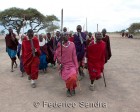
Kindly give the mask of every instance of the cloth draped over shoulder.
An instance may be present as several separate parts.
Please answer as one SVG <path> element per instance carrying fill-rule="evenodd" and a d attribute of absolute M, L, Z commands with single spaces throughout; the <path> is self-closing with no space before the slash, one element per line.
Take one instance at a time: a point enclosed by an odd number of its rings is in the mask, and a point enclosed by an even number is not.
<path fill-rule="evenodd" d="M 67 47 L 65 47 L 59 43 L 58 42 L 58 46 L 55 53 L 54 60 L 55 60 L 57 59 L 60 64 L 61 62 L 62 68 L 62 72 L 61 76 L 62 74 L 62 79 L 66 81 L 66 80 L 72 76 L 73 74 L 77 75 L 78 65 L 76 53 L 75 46 L 73 42 L 67 41 L 69 42 L 65 43 L 65 46 Z M 62 58 L 61 55 L 61 49 L 62 51 Z M 61 48 L 62 46 L 62 50 Z"/>
<path fill-rule="evenodd" d="M 26 65 L 30 65 L 32 62 L 34 58 L 39 57 L 41 53 L 39 45 L 39 42 L 37 38 L 34 38 L 32 39 L 34 47 L 37 51 L 35 54 L 35 57 L 33 57 L 32 49 L 30 40 L 25 39 L 27 40 L 23 40 L 22 45 L 22 55 L 23 63 L 26 67 Z"/>
<path fill-rule="evenodd" d="M 87 58 L 88 62 L 87 60 L 89 75 L 90 73 L 90 79 L 92 80 L 100 78 L 101 72 L 103 72 L 105 60 L 105 51 L 106 53 L 105 48 L 106 47 L 105 42 L 101 41 L 100 42 L 95 44 L 93 40 L 87 48 Z"/>
<path fill-rule="evenodd" d="M 86 34 L 82 32 L 81 32 L 74 34 L 74 38 L 73 42 L 74 42 L 76 48 L 76 52 L 78 61 L 82 61 L 84 57 L 85 53 L 86 45 Z"/>

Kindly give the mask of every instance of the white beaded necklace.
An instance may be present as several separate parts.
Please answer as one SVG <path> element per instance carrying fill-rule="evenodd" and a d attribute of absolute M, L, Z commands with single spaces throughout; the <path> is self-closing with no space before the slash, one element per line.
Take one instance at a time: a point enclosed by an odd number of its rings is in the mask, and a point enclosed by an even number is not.
<path fill-rule="evenodd" d="M 70 43 L 70 41 L 68 41 L 68 45 L 67 46 L 63 44 L 61 45 L 66 48 L 69 47 Z"/>

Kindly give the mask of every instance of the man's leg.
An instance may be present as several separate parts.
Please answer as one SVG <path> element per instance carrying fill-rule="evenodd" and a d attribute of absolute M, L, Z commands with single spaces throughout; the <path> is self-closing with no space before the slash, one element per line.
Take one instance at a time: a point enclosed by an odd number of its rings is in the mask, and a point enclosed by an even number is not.
<path fill-rule="evenodd" d="M 90 90 L 93 91 L 95 90 L 94 80 L 92 78 L 91 83 L 89 87 Z"/>
<path fill-rule="evenodd" d="M 75 75 L 73 75 L 72 80 L 72 88 L 71 93 L 73 97 L 76 93 L 75 90 L 75 89 L 77 86 L 77 76 Z"/>
<path fill-rule="evenodd" d="M 94 80 L 91 80 L 91 84 L 94 84 Z"/>
<path fill-rule="evenodd" d="M 56 67 L 56 63 L 53 59 L 52 63 L 54 70 Z"/>
<path fill-rule="evenodd" d="M 23 65 L 22 58 L 20 58 L 20 70 L 22 74 L 21 75 L 22 78 L 24 75 L 24 69 Z"/>
<path fill-rule="evenodd" d="M 23 66 L 25 71 L 26 72 L 28 76 L 28 80 L 31 80 L 31 66 Z"/>
<path fill-rule="evenodd" d="M 47 68 L 45 68 L 44 71 L 44 73 L 47 73 Z"/>
<path fill-rule="evenodd" d="M 11 60 L 11 72 L 14 72 L 13 68 L 14 62 L 15 61 Z"/>
<path fill-rule="evenodd" d="M 16 60 L 13 62 L 15 63 L 15 67 L 13 68 L 17 68 L 18 65 L 17 64 Z"/>
<path fill-rule="evenodd" d="M 12 57 L 14 58 L 11 58 L 11 72 L 15 71 L 13 69 L 14 64 L 16 60 L 16 57 Z"/>
<path fill-rule="evenodd" d="M 75 73 L 74 75 L 73 75 L 68 79 L 66 80 L 67 94 L 68 97 L 75 95 L 75 88 L 77 87 L 76 80 L 77 82 L 77 77 Z"/>
<path fill-rule="evenodd" d="M 31 84 L 32 88 L 35 88 L 36 86 L 36 80 L 38 79 L 39 65 L 38 59 L 34 59 L 33 63 L 32 61 L 31 70 Z"/>
<path fill-rule="evenodd" d="M 84 77 L 83 66 L 81 61 L 77 62 L 79 63 L 79 69 L 78 67 L 79 71 L 79 76 L 80 74 L 79 80 L 82 80 Z"/>
<path fill-rule="evenodd" d="M 88 68 L 89 72 L 90 82 L 91 80 L 89 87 L 90 90 L 93 91 L 95 90 L 95 84 L 94 83 L 97 76 L 97 72 L 91 68 Z"/>

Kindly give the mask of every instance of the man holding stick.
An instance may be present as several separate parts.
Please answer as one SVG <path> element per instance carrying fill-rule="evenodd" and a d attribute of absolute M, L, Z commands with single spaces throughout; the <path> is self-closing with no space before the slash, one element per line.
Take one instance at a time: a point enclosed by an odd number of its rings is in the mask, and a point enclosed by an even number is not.
<path fill-rule="evenodd" d="M 88 47 L 87 48 L 87 62 L 89 74 L 91 82 L 91 84 L 90 84 L 89 88 L 92 92 L 94 89 L 94 81 L 99 79 L 100 77 L 101 79 L 101 73 L 102 73 L 104 69 L 105 59 L 106 50 L 106 46 L 105 42 L 102 41 L 102 34 L 98 32 L 98 34 L 97 32 L 95 36 L 96 40 L 97 41 L 91 41 Z"/>
<path fill-rule="evenodd" d="M 62 35 L 62 43 L 59 43 L 55 53 L 54 60 L 58 59 L 57 60 L 60 65 L 61 73 L 62 80 L 63 79 L 65 81 L 67 90 L 67 96 L 69 97 L 75 95 L 75 89 L 77 86 L 76 81 L 77 81 L 78 65 L 77 59 L 75 46 L 73 42 L 68 41 L 68 36 L 66 35 Z"/>
<path fill-rule="evenodd" d="M 83 60 L 84 60 L 85 55 L 86 43 L 86 34 L 82 32 L 82 28 L 81 25 L 78 25 L 76 29 L 77 29 L 76 35 L 75 33 L 74 36 L 74 41 L 73 39 L 74 45 L 75 43 L 77 57 L 79 66 L 79 73 L 80 77 L 79 80 L 82 80 L 84 76 L 84 74 L 83 70 L 84 68 L 83 69 L 84 64 Z"/>
<path fill-rule="evenodd" d="M 39 42 L 37 38 L 33 38 L 34 36 L 33 30 L 29 29 L 31 30 L 28 30 L 27 35 L 28 35 L 28 39 L 24 40 L 23 39 L 22 48 L 22 52 L 23 64 L 25 71 L 29 76 L 28 79 L 29 77 L 29 81 L 31 78 L 31 85 L 34 89 L 36 87 L 36 83 L 35 82 L 38 78 L 39 65 L 40 61 L 39 62 L 39 57 L 41 53 L 39 45 Z"/>

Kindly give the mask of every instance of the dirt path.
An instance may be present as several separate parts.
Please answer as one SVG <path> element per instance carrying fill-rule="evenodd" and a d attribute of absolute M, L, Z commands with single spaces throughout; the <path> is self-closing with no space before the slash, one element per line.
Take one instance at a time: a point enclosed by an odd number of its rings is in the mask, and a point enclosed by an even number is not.
<path fill-rule="evenodd" d="M 92 92 L 88 89 L 89 82 L 89 78 L 86 70 L 86 78 L 82 80 L 81 83 L 82 90 L 80 91 L 78 87 L 76 91 L 76 96 L 70 98 L 66 97 L 64 88 L 65 84 L 58 74 L 57 70 L 50 68 L 48 69 L 48 73 L 44 74 L 40 72 L 39 78 L 37 84 L 37 88 L 34 89 L 30 87 L 30 83 L 27 79 L 27 76 L 21 78 L 19 68 L 16 69 L 14 73 L 10 73 L 10 60 L 8 56 L 5 52 L 5 45 L 4 41 L 0 40 L 0 112 L 60 112 L 101 112 L 140 112 L 140 95 L 139 97 L 140 89 L 140 67 L 139 69 L 140 61 L 140 39 L 123 39 L 116 36 L 111 38 L 112 53 L 113 55 L 111 59 L 105 67 L 105 75 L 107 83 L 107 88 L 104 87 L 103 79 L 96 81 L 96 91 Z"/>

